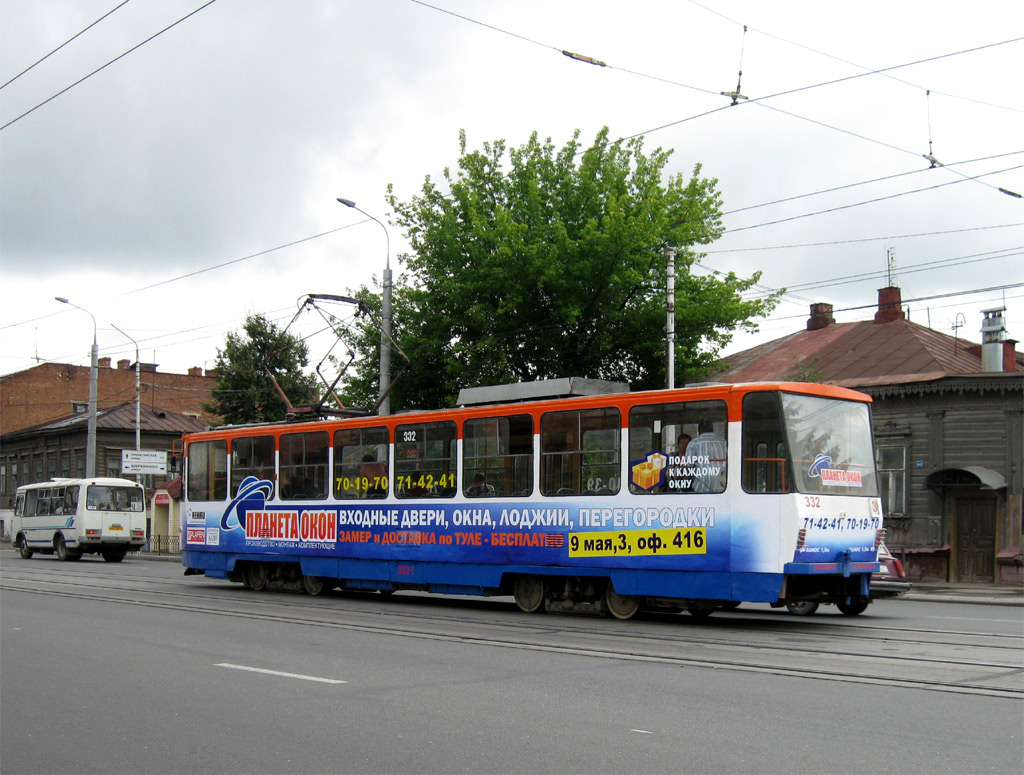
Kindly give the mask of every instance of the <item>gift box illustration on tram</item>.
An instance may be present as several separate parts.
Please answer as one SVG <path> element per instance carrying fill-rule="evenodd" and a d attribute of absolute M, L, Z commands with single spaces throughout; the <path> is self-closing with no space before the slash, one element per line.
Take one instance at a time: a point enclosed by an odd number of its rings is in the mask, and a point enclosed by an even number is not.
<path fill-rule="evenodd" d="M 639 488 L 648 490 L 661 483 L 663 471 L 667 464 L 666 456 L 656 451 L 647 456 L 646 460 L 637 463 L 632 466 L 632 481 Z"/>

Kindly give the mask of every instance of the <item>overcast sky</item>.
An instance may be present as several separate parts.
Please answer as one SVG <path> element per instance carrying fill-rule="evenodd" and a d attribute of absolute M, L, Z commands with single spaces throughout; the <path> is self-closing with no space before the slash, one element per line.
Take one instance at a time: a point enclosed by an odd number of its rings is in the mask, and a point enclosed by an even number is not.
<path fill-rule="evenodd" d="M 534 131 L 562 146 L 578 128 L 586 145 L 604 125 L 615 138 L 646 134 L 646 148 L 674 149 L 669 171 L 688 173 L 696 162 L 721 186 L 726 232 L 694 271 L 762 272 L 762 287 L 791 289 L 757 337 L 738 336 L 729 352 L 804 328 L 810 302 L 832 302 L 838 321 L 869 319 L 886 276 L 888 251 L 912 321 L 980 342 L 981 310 L 1006 305 L 1009 337 L 1024 339 L 1024 200 L 999 191 L 1024 192 L 1024 5 L 1017 0 L 858 2 L 501 0 L 215 0 L 106 0 L 0 0 L 0 288 L 0 374 L 21 370 L 43 360 L 87 364 L 93 324 L 86 314 L 53 300 L 62 295 L 96 316 L 100 356 L 135 359 L 135 347 L 114 325 L 139 343 L 142 359 L 172 373 L 213 365 L 218 346 L 255 311 L 286 324 L 306 293 L 344 294 L 379 277 L 388 253 L 380 226 L 334 201 L 341 195 L 386 223 L 388 183 L 406 201 L 459 157 L 459 129 L 466 129 L 470 149 L 500 137 L 518 146 Z M 398 227 L 389 227 L 391 264 L 397 273 L 406 243 Z M 18 74 L 117 7 L 110 15 L 24 74 Z M 602 68 L 566 57 L 563 49 L 604 61 Z M 310 334 L 321 321 L 304 316 L 295 331 Z M 729 104 L 742 66 L 739 105 Z M 322 358 L 326 347 L 313 339 L 311 357 Z"/>

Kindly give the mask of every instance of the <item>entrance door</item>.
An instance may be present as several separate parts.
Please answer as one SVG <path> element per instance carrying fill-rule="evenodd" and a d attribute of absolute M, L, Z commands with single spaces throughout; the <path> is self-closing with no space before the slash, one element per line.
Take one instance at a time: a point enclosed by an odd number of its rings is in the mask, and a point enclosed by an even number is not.
<path fill-rule="evenodd" d="M 955 503 L 957 535 L 957 580 L 963 582 L 983 582 L 994 583 L 996 507 L 997 501 L 991 498 L 956 498 Z"/>

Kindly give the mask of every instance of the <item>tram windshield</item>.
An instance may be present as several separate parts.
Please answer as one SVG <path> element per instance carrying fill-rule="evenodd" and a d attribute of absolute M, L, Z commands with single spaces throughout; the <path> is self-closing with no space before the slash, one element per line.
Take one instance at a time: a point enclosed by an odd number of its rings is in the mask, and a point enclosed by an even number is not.
<path fill-rule="evenodd" d="M 867 496 L 878 496 L 878 486 L 875 468 L 869 409 L 867 404 L 856 402 L 793 394 L 782 394 L 782 403 L 787 436 L 794 467 L 796 486 L 800 492 L 809 493 Z"/>

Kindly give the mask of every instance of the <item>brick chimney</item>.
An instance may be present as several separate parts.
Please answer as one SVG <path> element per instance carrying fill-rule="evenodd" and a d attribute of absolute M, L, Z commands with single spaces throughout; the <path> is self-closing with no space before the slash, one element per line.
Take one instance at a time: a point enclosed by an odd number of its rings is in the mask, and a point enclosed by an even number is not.
<path fill-rule="evenodd" d="M 117 363 L 118 370 L 128 370 L 130 366 L 131 362 L 129 359 L 120 359 Z"/>
<path fill-rule="evenodd" d="M 905 319 L 905 315 L 902 309 L 901 290 L 897 287 L 890 286 L 878 290 L 878 310 L 875 314 L 874 319 L 874 323 L 883 323 Z"/>
<path fill-rule="evenodd" d="M 202 367 L 190 367 L 188 370 L 188 376 L 194 377 L 198 377 L 202 376 Z"/>
<path fill-rule="evenodd" d="M 105 368 L 109 369 L 111 366 L 111 357 L 99 357 L 97 363 L 98 368 Z"/>
<path fill-rule="evenodd" d="M 833 310 L 833 305 L 826 303 L 815 303 L 810 305 L 810 317 L 807 322 L 806 326 L 806 330 L 811 331 L 822 329 L 834 323 Z"/>
<path fill-rule="evenodd" d="M 1009 339 L 1003 340 L 1003 371 L 1010 372 L 1017 371 L 1016 356 L 1016 351 L 1015 346 L 1018 340 Z"/>

